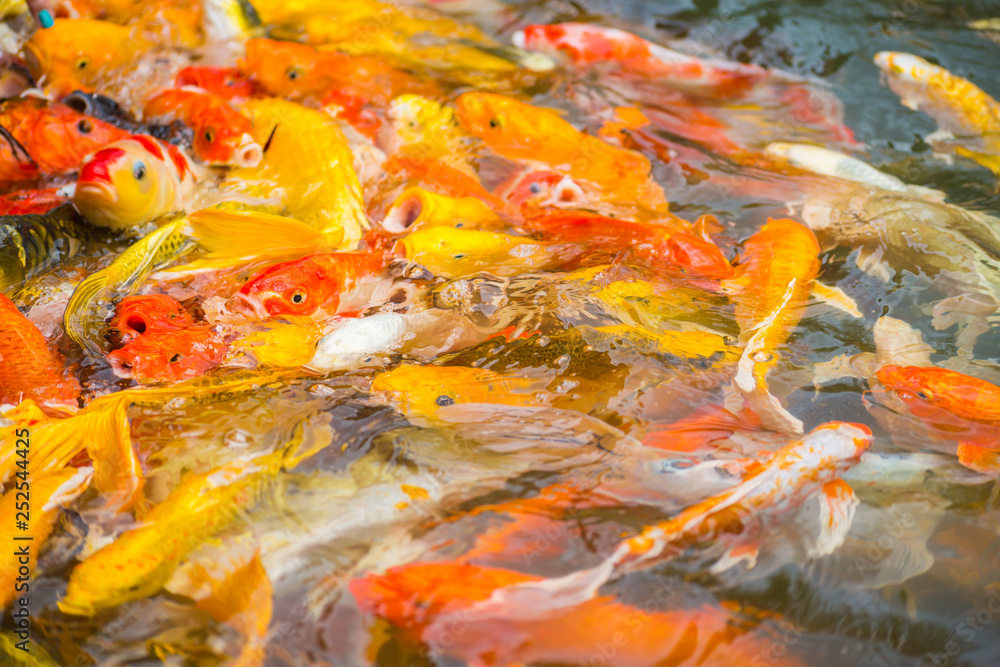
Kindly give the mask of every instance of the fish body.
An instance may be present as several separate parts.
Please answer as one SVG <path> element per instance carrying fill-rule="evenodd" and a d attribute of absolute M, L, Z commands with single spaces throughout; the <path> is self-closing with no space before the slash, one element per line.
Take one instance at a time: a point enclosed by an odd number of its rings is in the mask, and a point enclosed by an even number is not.
<path fill-rule="evenodd" d="M 527 269 L 540 268 L 552 263 L 556 255 L 547 245 L 528 238 L 487 231 L 449 227 L 429 227 L 412 232 L 402 239 L 401 244 L 407 259 L 420 264 L 436 274 L 451 277 L 469 274 L 484 270 L 492 270 L 501 274 L 521 272 Z"/>
<path fill-rule="evenodd" d="M 439 408 L 460 403 L 484 403 L 523 406 L 539 405 L 542 401 L 537 394 L 545 384 L 536 380 L 502 376 L 495 372 L 484 369 L 458 366 L 423 366 L 405 364 L 376 376 L 372 384 L 372 390 L 386 392 L 401 405 L 405 412 L 433 417 Z"/>
<path fill-rule="evenodd" d="M 361 186 L 353 166 L 353 154 L 336 121 L 325 113 L 285 100 L 270 98 L 249 100 L 242 108 L 253 124 L 253 138 L 256 143 L 267 148 L 263 158 L 256 167 L 232 168 L 220 186 L 223 191 L 275 199 L 289 215 L 316 228 L 329 237 L 328 244 L 335 249 L 354 249 L 369 226 L 365 213 Z"/>
<path fill-rule="evenodd" d="M 901 192 L 909 191 L 907 185 L 897 178 L 881 171 L 857 159 L 833 150 L 807 144 L 793 144 L 776 142 L 768 145 L 765 150 L 767 154 L 785 160 L 790 164 L 820 174 L 868 184 L 887 190 Z"/>
<path fill-rule="evenodd" d="M 158 331 L 183 329 L 194 324 L 193 319 L 188 311 L 174 298 L 163 294 L 150 294 L 152 295 L 128 296 L 120 300 L 115 307 L 115 315 L 108 324 L 109 328 L 119 333 L 123 342 L 127 342 L 144 334 Z"/>
<path fill-rule="evenodd" d="M 250 121 L 236 110 L 224 99 L 211 93 L 186 89 L 169 89 L 158 94 L 147 101 L 144 108 L 144 117 L 147 121 L 162 122 L 180 120 L 194 132 L 192 151 L 206 165 L 255 167 L 263 157 L 263 149 L 251 136 L 252 128 Z"/>
<path fill-rule="evenodd" d="M 10 529 L 4 531 L 0 543 L 0 609 L 4 609 L 18 596 L 16 592 L 29 590 L 19 585 L 15 588 L 15 582 L 26 580 L 18 577 L 19 569 L 34 573 L 39 552 L 55 527 L 62 506 L 68 505 L 89 486 L 92 470 L 67 467 L 59 470 L 39 475 L 32 475 L 29 483 L 26 472 L 24 478 L 18 477 L 13 487 L 0 498 L 0 517 Z M 31 517 L 22 530 L 14 531 L 15 519 L 20 519 L 19 514 Z M 29 502 L 16 502 L 30 497 L 30 510 L 26 511 Z M 19 560 L 18 551 L 23 551 L 25 560 Z"/>
<path fill-rule="evenodd" d="M 149 383 L 167 381 L 174 382 L 200 376 L 221 364 L 229 345 L 213 326 L 192 326 L 175 330 L 161 329 L 146 333 L 133 339 L 120 348 L 109 353 L 107 358 L 115 374 L 120 377 L 132 378 L 141 383 Z"/>
<path fill-rule="evenodd" d="M 337 312 L 342 296 L 357 288 L 364 281 L 371 281 L 379 278 L 383 267 L 382 259 L 369 253 L 345 253 L 317 254 L 273 265 L 258 272 L 247 281 L 230 303 L 231 308 L 255 317 L 277 317 L 285 315 L 312 316 L 321 311 L 320 315 L 331 315 Z"/>
<path fill-rule="evenodd" d="M 239 43 L 245 42 L 252 35 L 260 31 L 261 21 L 253 4 L 248 0 L 206 0 L 201 3 L 202 25 L 205 41 L 213 44 L 234 42 Z"/>
<path fill-rule="evenodd" d="M 6 289 L 21 284 L 32 270 L 47 265 L 54 260 L 74 254 L 82 241 L 97 239 L 103 236 L 102 231 L 86 223 L 71 206 L 63 206 L 48 213 L 0 216 L 0 289 Z"/>
<path fill-rule="evenodd" d="M 37 175 L 54 175 L 77 171 L 87 155 L 111 143 L 126 138 L 128 133 L 110 124 L 78 112 L 65 105 L 35 98 L 16 98 L 0 102 L 0 124 L 24 149 L 37 170 Z M 0 176 L 8 180 L 20 166 L 8 158 L 0 164 Z"/>
<path fill-rule="evenodd" d="M 31 398 L 43 404 L 55 407 L 76 408 L 81 387 L 74 377 L 66 375 L 63 361 L 52 351 L 35 325 L 22 315 L 15 305 L 6 295 L 0 294 L 0 317 L 4 323 L 0 331 L 0 403 L 17 403 L 26 398 Z"/>
<path fill-rule="evenodd" d="M 292 468 L 299 461 L 329 443 L 329 439 L 318 438 L 298 455 L 293 452 L 303 440 L 300 432 L 287 447 L 265 455 L 233 461 L 204 473 L 187 475 L 167 496 L 146 515 L 143 525 L 127 532 L 77 565 L 71 573 L 66 593 L 58 605 L 63 613 L 89 616 L 131 600 L 141 599 L 159 591 L 183 559 L 202 543 L 227 527 L 238 518 L 240 511 L 254 504 L 260 486 L 285 468 Z"/>
<path fill-rule="evenodd" d="M 518 47 L 567 59 L 575 65 L 585 66 L 600 63 L 614 63 L 628 72 L 656 78 L 670 86 L 687 92 L 721 96 L 737 96 L 768 77 L 768 72 L 759 66 L 693 57 L 652 43 L 633 34 L 617 29 L 581 23 L 561 23 L 548 25 L 535 24 L 527 26 L 513 35 L 513 43 Z"/>
<path fill-rule="evenodd" d="M 396 199 L 387 211 L 382 226 L 386 231 L 397 234 L 428 227 L 443 226 L 491 231 L 499 231 L 505 227 L 503 221 L 492 208 L 476 197 L 451 197 L 414 187 L 406 190 Z"/>
<path fill-rule="evenodd" d="M 529 218 L 525 225 L 543 235 L 546 240 L 590 244 L 614 252 L 629 250 L 635 262 L 656 269 L 683 272 L 706 278 L 727 279 L 733 276 L 732 266 L 716 245 L 705 237 L 695 234 L 689 223 L 669 214 L 656 222 L 661 224 L 642 223 L 580 211 L 559 211 Z"/>
<path fill-rule="evenodd" d="M 942 146 L 976 161 L 1000 175 L 1000 103 L 973 83 L 917 56 L 911 54 L 883 51 L 874 56 L 875 63 L 885 74 L 890 88 L 899 96 L 904 105 L 928 114 L 938 123 L 939 132 L 933 137 L 935 145 Z M 945 140 L 939 135 L 951 135 L 955 143 Z"/>
<path fill-rule="evenodd" d="M 46 188 L 37 190 L 21 190 L 0 196 L 0 216 L 43 215 L 55 209 L 69 201 L 70 193 L 64 188 Z"/>
<path fill-rule="evenodd" d="M 82 214 L 93 224 L 114 229 L 121 229 L 147 222 L 167 213 L 183 209 L 188 196 L 193 191 L 197 178 L 191 161 L 176 147 L 145 135 L 133 135 L 128 138 L 109 145 L 88 156 L 84 161 L 78 177 L 73 201 Z"/>
<path fill-rule="evenodd" d="M 544 162 L 574 178 L 593 182 L 602 187 L 609 199 L 633 204 L 637 202 L 651 209 L 666 209 L 667 203 L 661 187 L 652 179 L 650 161 L 635 151 L 619 148 L 579 131 L 552 110 L 536 107 L 502 95 L 479 92 L 462 94 L 456 101 L 458 121 L 465 131 L 479 138 L 498 154 L 513 160 Z"/>
<path fill-rule="evenodd" d="M 148 44 L 144 38 L 134 34 L 132 28 L 105 21 L 83 18 L 77 19 L 57 18 L 52 27 L 36 31 L 25 45 L 26 59 L 36 80 L 45 77 L 45 87 L 57 100 L 74 90 L 90 92 L 103 83 L 103 77 L 110 71 L 125 65 L 133 59 L 136 51 L 146 48 Z"/>

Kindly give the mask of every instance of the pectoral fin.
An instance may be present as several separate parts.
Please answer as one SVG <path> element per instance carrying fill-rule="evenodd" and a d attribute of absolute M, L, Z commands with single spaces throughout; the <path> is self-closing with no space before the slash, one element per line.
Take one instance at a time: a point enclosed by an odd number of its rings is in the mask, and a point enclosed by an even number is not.
<path fill-rule="evenodd" d="M 856 509 L 859 502 L 851 487 L 842 480 L 838 479 L 824 484 L 820 498 L 820 533 L 816 543 L 808 552 L 810 557 L 818 557 L 830 554 L 842 545 L 851 526 Z"/>
<path fill-rule="evenodd" d="M 983 446 L 969 443 L 963 443 L 958 446 L 957 453 L 960 463 L 964 466 L 979 473 L 990 475 L 1000 475 L 1000 448 Z"/>
<path fill-rule="evenodd" d="M 814 298 L 841 310 L 850 315 L 857 318 L 862 318 L 863 314 L 858 309 L 856 302 L 838 287 L 833 287 L 825 285 L 817 281 L 814 281 L 812 294 Z"/>

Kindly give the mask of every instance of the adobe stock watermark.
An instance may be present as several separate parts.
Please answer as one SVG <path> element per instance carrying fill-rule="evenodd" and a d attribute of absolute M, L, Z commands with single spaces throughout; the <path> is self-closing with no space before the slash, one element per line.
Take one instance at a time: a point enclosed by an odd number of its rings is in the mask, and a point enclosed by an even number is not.
<path fill-rule="evenodd" d="M 988 600 L 976 611 L 965 616 L 961 623 L 956 626 L 955 630 L 940 652 L 928 654 L 924 666 L 950 667 L 958 664 L 958 659 L 970 646 L 980 632 L 991 624 L 1000 623 L 1000 588 L 994 588 L 990 591 Z"/>

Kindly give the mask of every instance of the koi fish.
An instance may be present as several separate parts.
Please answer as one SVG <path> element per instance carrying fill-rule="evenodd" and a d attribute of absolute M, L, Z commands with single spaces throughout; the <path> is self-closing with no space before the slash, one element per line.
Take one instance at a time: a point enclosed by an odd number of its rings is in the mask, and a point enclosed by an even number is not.
<path fill-rule="evenodd" d="M 421 265 L 438 275 L 449 277 L 467 275 L 489 269 L 500 275 L 508 275 L 530 269 L 537 269 L 551 264 L 559 257 L 549 245 L 527 238 L 493 232 L 451 227 L 429 227 L 412 232 L 400 241 L 407 259 Z"/>
<path fill-rule="evenodd" d="M 128 138 L 111 144 L 87 157 L 80 171 L 73 200 L 75 205 L 88 220 L 94 224 L 115 229 L 123 229 L 152 220 L 167 213 L 183 209 L 188 196 L 193 190 L 198 177 L 189 159 L 176 147 L 145 135 L 133 135 Z"/>
<path fill-rule="evenodd" d="M 244 100 L 253 96 L 256 90 L 254 83 L 244 77 L 238 68 L 215 67 L 207 66 L 189 66 L 178 71 L 174 80 L 174 85 L 179 88 L 190 86 L 196 87 L 230 102 Z"/>
<path fill-rule="evenodd" d="M 747 240 L 731 284 L 736 294 L 736 320 L 740 328 L 740 343 L 745 348 L 733 383 L 740 397 L 747 399 L 766 427 L 801 433 L 802 425 L 798 419 L 788 413 L 766 389 L 765 378 L 768 367 L 773 364 L 778 348 L 784 343 L 799 320 L 811 293 L 823 296 L 856 317 L 861 316 L 853 302 L 845 295 L 815 282 L 820 268 L 820 248 L 815 236 L 809 228 L 793 220 L 769 218 L 767 224 Z M 734 411 L 739 411 L 742 406 L 734 405 Z"/>
<path fill-rule="evenodd" d="M 386 231 L 397 234 L 429 227 L 449 227 L 493 231 L 498 231 L 505 226 L 502 219 L 480 199 L 473 197 L 462 197 L 458 198 L 430 192 L 421 188 L 414 187 L 406 190 L 395 200 L 388 210 L 382 224 Z"/>
<path fill-rule="evenodd" d="M 256 273 L 227 304 L 232 310 L 254 318 L 275 317 L 286 315 L 326 317 L 337 312 L 343 299 L 345 303 L 356 305 L 357 299 L 351 299 L 349 294 L 366 282 L 373 282 L 380 277 L 383 266 L 382 259 L 369 253 L 324 253 L 273 265 Z"/>
<path fill-rule="evenodd" d="M 875 55 L 874 62 L 886 76 L 889 86 L 901 99 L 902 105 L 926 113 L 938 123 L 938 131 L 929 137 L 932 143 L 949 148 L 958 154 L 973 159 L 1000 176 L 1000 104 L 973 83 L 923 59 L 911 54 L 883 51 Z"/>
<path fill-rule="evenodd" d="M 142 526 L 128 531 L 78 564 L 72 571 L 65 595 L 57 604 L 63 613 L 89 616 L 132 600 L 144 598 L 160 590 L 183 559 L 205 541 L 224 529 L 237 518 L 240 510 L 253 505 L 261 485 L 284 469 L 292 469 L 300 462 L 327 446 L 331 440 L 330 430 L 314 428 L 316 435 L 303 445 L 305 427 L 300 424 L 288 445 L 271 453 L 232 461 L 204 473 L 187 475 L 164 500 L 149 511 Z"/>
<path fill-rule="evenodd" d="M 103 336 L 105 325 L 111 314 L 113 301 L 137 290 L 156 267 L 181 255 L 191 247 L 191 241 L 183 229 L 184 219 L 179 219 L 168 223 L 139 240 L 120 255 L 107 267 L 91 274 L 78 284 L 66 306 L 63 321 L 67 335 L 82 348 L 92 356 L 102 356 L 107 343 Z"/>
<path fill-rule="evenodd" d="M 652 179 L 650 161 L 639 153 L 617 147 L 579 131 L 552 110 L 536 107 L 502 95 L 478 92 L 462 94 L 456 101 L 458 121 L 464 130 L 477 137 L 502 156 L 513 160 L 540 161 L 577 179 L 598 183 L 612 201 L 633 204 L 637 202 L 653 210 L 666 210 L 667 204 L 662 188 Z"/>
<path fill-rule="evenodd" d="M 240 167 L 231 169 L 220 186 L 221 191 L 271 199 L 289 215 L 316 228 L 327 236 L 330 249 L 354 249 L 369 226 L 365 213 L 361 186 L 353 166 L 353 156 L 346 139 L 334 119 L 322 112 L 289 101 L 273 99 L 251 99 L 241 109 L 253 123 L 253 141 L 268 148 L 257 167 Z M 252 256 L 271 244 L 260 245 L 256 236 L 251 234 L 244 238 L 238 236 L 228 239 L 233 251 Z"/>
<path fill-rule="evenodd" d="M 5 609 L 17 596 L 17 590 L 28 590 L 15 586 L 15 581 L 25 581 L 26 577 L 19 578 L 19 571 L 34 573 L 39 552 L 54 529 L 60 513 L 60 508 L 68 505 L 88 488 L 93 470 L 89 469 L 64 468 L 60 470 L 40 475 L 32 474 L 30 486 L 26 478 L 21 478 L 0 500 L 0 519 L 13 528 L 17 515 L 31 516 L 23 531 L 5 530 L 0 540 L 0 609 Z M 23 555 L 24 560 L 19 560 L 19 553 Z M 30 515 L 28 510 L 30 494 Z"/>
<path fill-rule="evenodd" d="M 44 214 L 33 214 L 0 216 L 0 289 L 6 289 L 21 284 L 33 270 L 50 265 L 53 260 L 74 255 L 79 248 L 82 241 L 101 240 L 104 235 L 101 230 L 86 223 L 71 205 L 66 205 Z"/>
<path fill-rule="evenodd" d="M 388 158 L 383 165 L 385 172 L 394 177 L 407 179 L 407 185 L 415 185 L 422 188 L 455 198 L 476 197 L 495 210 L 501 210 L 505 207 L 503 200 L 485 189 L 476 174 L 471 174 L 459 166 L 455 165 L 454 160 L 445 160 L 428 157 L 421 153 L 404 149 Z"/>
<path fill-rule="evenodd" d="M 108 354 L 107 359 L 116 376 L 126 378 L 132 378 L 141 383 L 168 381 L 174 382 L 202 375 L 221 364 L 229 346 L 214 326 L 194 326 L 175 330 L 162 330 L 150 332 L 131 340 L 122 347 Z"/>
<path fill-rule="evenodd" d="M 477 604 L 512 586 L 531 586 L 545 581 L 539 577 L 501 568 L 452 562 L 430 563 L 417 562 L 351 580 L 348 585 L 361 611 L 386 620 L 432 649 L 432 657 L 441 654 L 472 664 L 516 665 L 521 664 L 587 664 L 600 654 L 595 647 L 614 647 L 614 664 L 623 667 L 693 664 L 748 664 L 774 642 L 771 638 L 749 632 L 760 623 L 760 614 L 708 605 L 671 609 L 660 606 L 654 611 L 642 611 L 606 595 L 538 618 L 483 619 L 474 615 Z M 788 657 L 781 662 L 793 667 L 803 664 Z M 627 641 L 614 642 L 614 638 L 626 636 Z"/>
<path fill-rule="evenodd" d="M 128 296 L 120 300 L 115 307 L 115 314 L 107 326 L 118 333 L 122 342 L 128 342 L 147 333 L 184 329 L 194 324 L 191 314 L 173 297 L 162 294 L 153 294 L 138 296 Z"/>
<path fill-rule="evenodd" d="M 35 98 L 18 98 L 0 102 L 0 124 L 24 150 L 36 168 L 39 175 L 54 175 L 76 171 L 87 155 L 111 143 L 126 138 L 128 133 L 110 124 L 80 113 L 65 105 Z M 9 178 L 20 166 L 8 159 L 0 163 L 0 177 Z"/>
<path fill-rule="evenodd" d="M 767 70 L 755 65 L 725 61 L 701 59 L 654 44 L 633 34 L 617 29 L 581 23 L 561 23 L 549 25 L 532 24 L 513 34 L 512 41 L 517 47 L 567 59 L 574 65 L 584 66 L 607 62 L 617 65 L 627 72 L 655 78 L 673 88 L 690 93 L 721 97 L 739 96 L 768 77 Z"/>
<path fill-rule="evenodd" d="M 263 157 L 263 149 L 251 136 L 252 128 L 249 120 L 232 107 L 226 100 L 210 93 L 185 89 L 169 89 L 154 96 L 146 102 L 143 113 L 146 120 L 153 122 L 168 122 L 179 119 L 194 132 L 192 151 L 204 164 L 218 166 L 255 167 Z"/>
<path fill-rule="evenodd" d="M 509 614 L 511 609 L 530 610 L 544 614 L 556 608 L 579 604 L 594 597 L 602 585 L 625 574 L 643 570 L 672 557 L 688 546 L 712 540 L 728 533 L 737 535 L 737 542 L 711 569 L 719 573 L 744 560 L 753 568 L 757 557 L 759 540 L 766 532 L 766 526 L 782 508 L 796 507 L 817 491 L 821 494 L 820 536 L 809 552 L 812 558 L 831 553 L 841 545 L 849 529 L 858 500 L 838 475 L 857 463 L 871 445 L 872 433 L 866 426 L 843 422 L 832 422 L 818 427 L 800 439 L 781 448 L 755 469 L 751 468 L 740 484 L 686 508 L 670 520 L 646 527 L 641 533 L 624 541 L 600 565 L 558 578 L 517 584 L 498 589 L 480 608 L 484 615 Z M 756 525 L 752 535 L 744 533 Z"/>
<path fill-rule="evenodd" d="M 49 28 L 36 31 L 25 45 L 25 55 L 29 68 L 37 81 L 45 76 L 47 92 L 59 99 L 74 90 L 93 91 L 95 87 L 103 84 L 107 73 L 128 63 L 135 57 L 135 53 L 148 47 L 147 40 L 135 34 L 132 28 L 104 21 L 84 18 L 76 19 L 60 18 Z"/>
<path fill-rule="evenodd" d="M 899 179 L 875 168 L 862 161 L 839 152 L 812 145 L 775 142 L 767 145 L 765 149 L 766 154 L 785 161 L 791 165 L 821 174 L 876 186 L 886 190 L 902 192 L 908 191 L 907 185 Z"/>
<path fill-rule="evenodd" d="M 296 368 L 307 365 L 312 359 L 317 342 L 324 336 L 324 327 L 311 321 L 297 322 L 268 322 L 262 330 L 252 332 L 233 342 L 231 349 L 238 352 L 244 352 L 252 356 L 258 365 L 282 368 Z"/>
<path fill-rule="evenodd" d="M 498 186 L 495 191 L 504 200 L 523 215 L 527 215 L 537 210 L 557 207 L 580 208 L 590 201 L 590 196 L 581 185 L 569 177 L 554 171 L 546 170 L 524 170 Z"/>
<path fill-rule="evenodd" d="M 423 366 L 404 364 L 392 370 L 376 375 L 372 383 L 372 391 L 385 392 L 395 400 L 406 413 L 416 413 L 432 418 L 439 408 L 460 403 L 484 403 L 523 406 L 544 404 L 544 399 L 539 395 L 545 383 L 537 380 L 503 376 L 495 372 L 484 369 L 458 366 Z"/>
<path fill-rule="evenodd" d="M 0 335 L 0 403 L 16 403 L 25 398 L 31 398 L 51 408 L 75 409 L 81 390 L 79 383 L 72 375 L 66 375 L 63 360 L 51 350 L 37 327 L 21 314 L 15 305 L 6 295 L 0 294 L 0 315 L 3 325 Z"/>
<path fill-rule="evenodd" d="M 1000 473 L 1000 387 L 975 377 L 944 368 L 931 367 L 886 365 L 877 370 L 874 377 L 877 381 L 876 392 L 888 391 L 903 402 L 911 414 L 918 418 L 927 426 L 932 437 L 959 443 L 958 456 L 963 464 L 979 472 Z"/>
<path fill-rule="evenodd" d="M 661 224 L 641 223 L 579 211 L 565 211 L 532 216 L 527 221 L 525 226 L 552 241 L 592 244 L 614 252 L 628 249 L 636 263 L 660 270 L 673 270 L 713 279 L 726 279 L 733 276 L 733 268 L 717 246 L 703 234 L 696 234 L 693 229 L 703 229 L 716 223 L 711 216 L 703 216 L 694 227 L 678 217 L 668 214 L 656 222 Z"/>
<path fill-rule="evenodd" d="M 61 206 L 69 201 L 71 193 L 65 188 L 46 188 L 37 190 L 21 190 L 0 196 L 0 216 L 43 215 Z"/>

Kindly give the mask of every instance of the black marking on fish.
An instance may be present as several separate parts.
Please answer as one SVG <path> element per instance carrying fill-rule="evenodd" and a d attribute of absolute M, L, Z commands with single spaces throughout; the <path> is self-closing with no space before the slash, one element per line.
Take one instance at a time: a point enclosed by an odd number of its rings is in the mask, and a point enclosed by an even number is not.
<path fill-rule="evenodd" d="M 256 9 L 249 0 L 236 0 L 247 23 L 250 27 L 256 28 L 262 26 L 262 21 Z"/>
<path fill-rule="evenodd" d="M 266 153 L 270 146 L 275 134 L 277 129 L 278 129 L 278 125 L 275 125 L 270 134 L 263 148 L 263 153 Z"/>
<path fill-rule="evenodd" d="M 28 163 L 37 168 L 37 164 L 20 142 L 18 142 L 11 132 L 0 124 L 0 135 L 8 142 L 11 147 L 14 157 L 20 161 Z"/>

